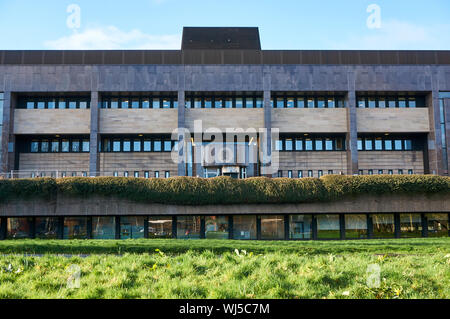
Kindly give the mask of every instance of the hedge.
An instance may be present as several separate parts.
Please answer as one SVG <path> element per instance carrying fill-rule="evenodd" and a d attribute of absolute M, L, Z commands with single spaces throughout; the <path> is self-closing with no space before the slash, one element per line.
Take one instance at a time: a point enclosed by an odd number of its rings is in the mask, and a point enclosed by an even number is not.
<path fill-rule="evenodd" d="M 428 195 L 437 194 L 450 194 L 450 177 L 427 175 L 400 175 L 352 176 L 328 175 L 320 178 L 305 178 L 299 179 L 258 177 L 239 180 L 226 177 L 220 177 L 208 179 L 189 177 L 174 177 L 166 179 L 149 178 L 99 177 L 94 178 L 84 177 L 65 178 L 59 179 L 47 178 L 0 180 L 0 202 L 16 199 L 39 198 L 50 200 L 55 199 L 58 194 L 85 198 L 96 195 L 122 198 L 139 202 L 184 205 L 245 204 L 298 203 L 339 200 L 345 197 L 366 194 L 424 194 Z"/>

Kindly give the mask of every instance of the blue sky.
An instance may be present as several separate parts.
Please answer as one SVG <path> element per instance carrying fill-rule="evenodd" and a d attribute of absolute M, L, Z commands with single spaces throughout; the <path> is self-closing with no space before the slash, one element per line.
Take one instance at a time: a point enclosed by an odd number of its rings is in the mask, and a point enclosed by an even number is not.
<path fill-rule="evenodd" d="M 130 0 L 126 1 L 110 0 L 13 0 L 0 0 L 0 49 L 180 49 L 182 26 L 257 26 L 260 30 L 262 49 L 437 49 L 450 50 L 450 0 L 314 0 L 218 0 Z M 365 11 L 370 4 L 377 4 L 381 11 L 381 28 L 368 28 L 366 22 L 371 13 Z M 68 28 L 66 22 L 70 14 L 66 10 L 70 4 L 77 4 L 81 11 L 80 27 L 75 29 Z"/>

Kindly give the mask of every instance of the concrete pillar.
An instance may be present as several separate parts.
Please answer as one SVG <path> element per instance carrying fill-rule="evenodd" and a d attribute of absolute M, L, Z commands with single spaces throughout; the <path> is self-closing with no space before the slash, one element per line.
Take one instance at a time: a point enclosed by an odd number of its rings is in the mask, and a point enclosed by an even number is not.
<path fill-rule="evenodd" d="M 91 94 L 90 109 L 91 117 L 90 140 L 89 168 L 91 178 L 92 177 L 99 176 L 100 166 L 98 144 L 99 146 L 99 140 L 100 136 L 99 131 L 99 95 L 97 91 L 92 91 Z"/>
<path fill-rule="evenodd" d="M 10 142 L 14 142 L 13 128 L 14 110 L 14 98 L 13 94 L 9 91 L 5 91 L 3 97 L 3 115 L 2 119 L 1 144 L 1 162 L 0 173 L 7 173 L 15 167 L 14 162 L 10 161 L 15 157 L 9 157 L 8 146 Z"/>
<path fill-rule="evenodd" d="M 181 89 L 178 93 L 178 129 L 181 130 L 178 135 L 179 151 L 179 156 L 186 159 L 186 146 L 187 148 L 185 137 L 182 131 L 185 127 L 185 91 Z M 186 176 L 186 162 L 184 161 L 178 164 L 178 176 Z"/>
<path fill-rule="evenodd" d="M 356 98 L 356 94 L 354 89 L 347 92 L 346 98 L 347 116 L 347 131 L 346 138 L 347 160 L 347 174 L 349 175 L 358 174 L 358 160 L 357 137 L 357 119 Z"/>
<path fill-rule="evenodd" d="M 428 94 L 426 100 L 426 104 L 428 108 L 429 113 L 429 117 L 430 131 L 427 139 L 428 165 L 424 165 L 429 168 L 425 173 L 443 175 L 444 173 L 444 168 L 442 156 L 442 144 L 440 124 L 439 99 L 439 92 L 436 90 L 434 90 Z"/>
<path fill-rule="evenodd" d="M 272 140 L 271 142 L 272 127 L 271 114 L 272 113 L 271 100 L 271 92 L 267 90 L 265 90 L 263 94 L 264 119 L 264 127 L 266 130 L 267 137 L 265 141 L 263 140 L 261 141 L 266 143 L 265 146 L 267 151 L 266 155 L 270 157 L 272 152 L 271 151 Z M 263 174 L 268 177 L 273 177 L 273 174 Z M 263 167 L 266 164 L 262 164 Z"/>
<path fill-rule="evenodd" d="M 446 175 L 450 175 L 450 171 L 449 173 L 450 167 L 450 98 L 448 99 L 444 99 L 444 109 L 446 134 L 446 138 L 447 158 L 447 164 L 445 168 L 447 172 L 446 171 Z"/>

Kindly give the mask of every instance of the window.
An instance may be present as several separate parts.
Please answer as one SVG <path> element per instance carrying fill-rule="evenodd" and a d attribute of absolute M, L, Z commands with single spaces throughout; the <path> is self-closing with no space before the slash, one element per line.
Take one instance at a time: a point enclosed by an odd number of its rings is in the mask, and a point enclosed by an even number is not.
<path fill-rule="evenodd" d="M 233 218 L 233 238 L 236 239 L 256 239 L 256 216 L 252 215 L 234 215 Z"/>
<path fill-rule="evenodd" d="M 323 171 L 322 170 L 318 170 L 318 176 L 319 178 L 323 176 Z"/>
<path fill-rule="evenodd" d="M 80 141 L 78 140 L 72 140 L 72 152 L 79 152 L 80 150 Z"/>
<path fill-rule="evenodd" d="M 331 98 L 328 98 L 327 101 L 327 107 L 330 108 L 335 108 L 335 100 Z"/>
<path fill-rule="evenodd" d="M 332 175 L 333 174 L 333 170 L 328 170 L 328 175 Z"/>
<path fill-rule="evenodd" d="M 313 149 L 313 143 L 311 139 L 306 139 L 305 142 L 305 149 L 308 151 L 312 151 Z"/>
<path fill-rule="evenodd" d="M 141 140 L 134 140 L 133 143 L 133 151 L 136 152 L 140 152 L 141 150 Z"/>
<path fill-rule="evenodd" d="M 85 171 L 83 171 L 82 174 L 83 177 L 87 177 L 87 172 Z"/>
<path fill-rule="evenodd" d="M 261 227 L 261 239 L 284 239 L 284 215 L 260 215 Z"/>
<path fill-rule="evenodd" d="M 336 239 L 340 238 L 340 226 L 339 215 L 335 214 L 316 214 L 317 226 L 317 239 Z"/>
<path fill-rule="evenodd" d="M 358 175 L 364 175 L 363 170 L 358 170 Z"/>
<path fill-rule="evenodd" d="M 31 228 L 32 224 L 32 220 L 31 218 L 23 217 L 18 217 L 16 218 L 7 218 L 6 233 L 6 238 L 9 239 L 14 239 L 29 238 L 30 236 Z"/>
<path fill-rule="evenodd" d="M 162 108 L 168 109 L 166 108 L 171 108 L 171 103 L 170 99 L 162 99 Z M 211 105 L 211 100 L 209 100 L 209 105 Z"/>
<path fill-rule="evenodd" d="M 295 143 L 295 147 L 297 151 L 302 151 L 303 149 L 303 140 L 299 139 L 296 139 Z"/>
<path fill-rule="evenodd" d="M 144 238 L 144 223 L 145 217 L 141 216 L 121 216 L 120 219 L 120 238 L 123 239 Z"/>
<path fill-rule="evenodd" d="M 136 109 L 140 108 L 140 106 L 139 99 L 137 98 L 132 98 L 131 101 L 131 108 Z"/>
<path fill-rule="evenodd" d="M 200 225 L 201 223 L 200 216 L 177 216 L 177 238 L 182 239 L 199 239 L 200 237 Z"/>
<path fill-rule="evenodd" d="M 169 152 L 172 151 L 172 142 L 170 141 L 164 141 L 164 150 L 165 152 Z"/>
<path fill-rule="evenodd" d="M 323 140 L 321 139 L 315 139 L 315 150 L 318 151 L 322 151 L 323 149 Z"/>
<path fill-rule="evenodd" d="M 375 98 L 371 97 L 369 97 L 368 100 L 368 107 L 371 108 L 375 108 L 376 106 L 376 102 Z"/>
<path fill-rule="evenodd" d="M 278 151 L 282 151 L 283 149 L 283 147 L 282 140 L 276 140 L 275 143 L 275 150 Z"/>
<path fill-rule="evenodd" d="M 59 218 L 57 217 L 36 217 L 35 222 L 35 236 L 36 238 L 45 239 L 57 239 L 58 237 L 58 230 Z"/>
<path fill-rule="evenodd" d="M 276 108 L 284 108 L 284 98 L 278 97 L 276 99 Z"/>
<path fill-rule="evenodd" d="M 292 151 L 293 149 L 293 140 L 291 139 L 286 139 L 285 142 L 285 150 L 288 151 Z"/>
<path fill-rule="evenodd" d="M 39 141 L 33 140 L 31 143 L 31 150 L 29 150 L 33 153 L 38 152 L 39 150 Z"/>
<path fill-rule="evenodd" d="M 404 150 L 412 150 L 412 140 L 404 140 Z"/>
<path fill-rule="evenodd" d="M 413 170 L 412 169 L 408 169 L 408 175 L 413 175 Z"/>
<path fill-rule="evenodd" d="M 372 150 L 373 145 L 373 141 L 371 139 L 367 139 L 366 137 L 365 142 L 365 150 L 367 150 L 365 151 Z"/>
<path fill-rule="evenodd" d="M 300 170 L 298 172 L 298 178 L 303 178 L 303 172 L 304 171 Z"/>
<path fill-rule="evenodd" d="M 410 214 L 400 214 L 400 237 L 406 238 L 417 237 L 421 237 L 422 235 L 422 219 L 420 214 L 412 214 L 408 213 Z"/>
<path fill-rule="evenodd" d="M 389 98 L 388 103 L 388 107 L 391 108 L 395 108 L 396 106 L 396 102 L 395 98 Z"/>
<path fill-rule="evenodd" d="M 208 239 L 228 239 L 229 237 L 229 224 L 228 217 L 226 216 L 205 216 L 205 238 Z"/>
<path fill-rule="evenodd" d="M 398 107 L 401 108 L 405 108 L 406 106 L 406 99 L 402 97 L 401 96 L 398 100 Z"/>
<path fill-rule="evenodd" d="M 144 178 L 149 178 L 149 171 L 145 171 L 144 174 Z"/>
<path fill-rule="evenodd" d="M 114 177 L 118 177 L 118 171 L 114 171 L 113 174 Z"/>
<path fill-rule="evenodd" d="M 113 142 L 113 152 L 120 152 L 121 148 L 121 144 L 120 140 L 116 139 L 114 139 Z"/>
<path fill-rule="evenodd" d="M 292 178 L 292 170 L 288 170 L 288 178 Z"/>
<path fill-rule="evenodd" d="M 159 98 L 153 98 L 152 101 L 152 108 L 157 109 L 161 108 L 161 102 Z M 201 103 L 201 100 L 200 101 Z"/>
<path fill-rule="evenodd" d="M 378 174 L 381 175 L 383 174 L 383 170 L 381 168 L 379 171 L 378 169 Z"/>
<path fill-rule="evenodd" d="M 88 237 L 87 228 L 88 218 L 86 217 L 64 217 L 64 221 L 63 236 L 64 239 L 87 239 Z"/>
<path fill-rule="evenodd" d="M 392 150 L 392 140 L 386 140 L 384 141 L 385 143 L 385 150 Z"/>
<path fill-rule="evenodd" d="M 141 102 L 142 108 L 146 109 L 150 108 L 150 100 L 149 98 L 145 98 L 141 100 Z"/>
<path fill-rule="evenodd" d="M 92 217 L 92 238 L 95 239 L 115 239 L 116 226 L 115 223 L 115 217 L 94 217 L 96 216 Z"/>
<path fill-rule="evenodd" d="M 124 139 L 123 144 L 123 152 L 130 152 L 131 150 L 131 140 L 127 139 Z"/>
<path fill-rule="evenodd" d="M 325 148 L 328 152 L 329 151 L 333 150 L 333 140 L 328 138 L 326 139 L 325 140 Z"/>
<path fill-rule="evenodd" d="M 381 150 L 383 149 L 382 144 L 382 139 L 380 138 L 376 138 L 375 141 L 375 150 Z"/>
<path fill-rule="evenodd" d="M 363 149 L 363 147 L 362 140 L 363 139 L 359 138 L 357 140 L 357 147 L 358 151 L 364 150 Z"/>
<path fill-rule="evenodd" d="M 393 170 L 391 169 L 388 170 L 388 175 L 393 175 Z"/>
<path fill-rule="evenodd" d="M 313 177 L 313 171 L 312 170 L 308 170 L 308 177 Z"/>
<path fill-rule="evenodd" d="M 402 140 L 395 140 L 394 143 L 395 150 L 402 150 Z"/>
<path fill-rule="evenodd" d="M 364 108 L 366 107 L 366 103 L 365 98 L 359 98 L 358 101 L 358 108 Z"/>
<path fill-rule="evenodd" d="M 355 238 L 367 238 L 368 234 L 367 223 L 367 216 L 364 214 L 346 214 L 345 217 L 345 237 L 346 239 Z"/>
<path fill-rule="evenodd" d="M 427 220 L 428 224 L 428 237 L 445 237 L 449 236 L 449 215 L 446 213 L 426 213 L 425 216 Z"/>
<path fill-rule="evenodd" d="M 170 171 L 165 171 L 165 178 L 169 178 L 170 176 Z"/>
<path fill-rule="evenodd" d="M 305 106 L 305 100 L 302 96 L 301 98 L 297 98 L 297 107 L 300 108 L 304 108 Z"/>
<path fill-rule="evenodd" d="M 149 216 L 148 221 L 148 237 L 151 238 L 172 238 L 172 217 L 166 216 Z"/>
<path fill-rule="evenodd" d="M 137 178 L 139 177 L 139 171 L 134 171 L 134 177 Z"/>
<path fill-rule="evenodd" d="M 307 101 L 307 107 L 310 108 L 314 108 L 314 99 L 312 98 L 308 98 Z"/>
<path fill-rule="evenodd" d="M 295 107 L 295 103 L 293 98 L 288 98 L 286 102 L 287 109 L 288 108 L 293 108 Z"/>
<path fill-rule="evenodd" d="M 282 176 L 282 170 L 278 170 L 278 177 L 281 178 Z"/>
<path fill-rule="evenodd" d="M 51 145 L 51 152 L 59 152 L 59 140 L 52 140 Z"/>
<path fill-rule="evenodd" d="M 89 152 L 90 150 L 90 141 L 88 140 L 83 140 L 82 143 L 82 151 L 85 152 Z"/>
<path fill-rule="evenodd" d="M 399 169 L 398 172 L 399 175 L 402 175 L 403 173 L 403 169 Z"/>
<path fill-rule="evenodd" d="M 241 98 L 236 98 L 235 101 L 235 107 L 238 108 L 242 108 L 243 106 L 243 99 Z"/>
<path fill-rule="evenodd" d="M 312 235 L 312 215 L 290 215 L 289 218 L 289 238 L 292 239 L 311 239 Z"/>
<path fill-rule="evenodd" d="M 67 139 L 63 139 L 61 143 L 61 146 L 62 152 L 69 152 L 69 140 Z"/>
<path fill-rule="evenodd" d="M 368 170 L 368 175 L 373 175 L 373 170 L 371 169 Z"/>
<path fill-rule="evenodd" d="M 144 146 L 143 148 L 144 152 L 150 152 L 151 150 L 151 141 L 149 140 L 144 140 Z"/>
<path fill-rule="evenodd" d="M 162 142 L 159 140 L 155 140 L 153 144 L 153 149 L 155 152 L 159 152 L 163 149 L 161 149 L 162 145 Z"/>
<path fill-rule="evenodd" d="M 248 108 L 253 108 L 254 106 L 253 98 L 249 97 L 246 97 L 245 100 L 245 107 Z"/>
<path fill-rule="evenodd" d="M 128 171 L 124 171 L 124 177 L 129 177 L 129 172 Z"/>
<path fill-rule="evenodd" d="M 43 140 L 41 143 L 41 152 L 49 152 L 49 144 L 48 140 Z"/>
<path fill-rule="evenodd" d="M 373 237 L 376 238 L 393 238 L 395 235 L 394 219 L 394 215 L 392 214 L 374 214 L 370 216 L 372 216 L 373 228 Z"/>
<path fill-rule="evenodd" d="M 317 99 L 317 107 L 320 108 L 325 108 L 325 99 L 321 97 L 320 97 L 318 98 Z"/>
<path fill-rule="evenodd" d="M 154 175 L 155 173 L 155 178 L 159 178 L 159 171 L 155 171 L 155 172 Z"/>

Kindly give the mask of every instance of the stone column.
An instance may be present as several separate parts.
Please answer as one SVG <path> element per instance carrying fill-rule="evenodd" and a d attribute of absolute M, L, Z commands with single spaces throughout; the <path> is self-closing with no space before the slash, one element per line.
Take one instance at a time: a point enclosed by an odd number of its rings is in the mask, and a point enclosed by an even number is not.
<path fill-rule="evenodd" d="M 9 162 L 8 145 L 10 141 L 10 134 L 13 126 L 12 124 L 13 116 L 12 99 L 12 95 L 10 91 L 4 92 L 3 111 L 2 123 L 1 142 L 1 164 L 0 173 L 8 173 L 13 165 Z"/>
<path fill-rule="evenodd" d="M 184 134 L 183 135 L 183 130 L 185 127 L 185 91 L 181 89 L 178 93 L 178 129 L 180 130 L 178 134 L 179 152 L 179 157 L 184 159 L 182 163 L 178 163 L 178 176 L 186 176 L 186 161 L 185 163 L 186 155 L 186 148 L 187 146 Z"/>
<path fill-rule="evenodd" d="M 347 148 L 347 174 L 349 175 L 358 174 L 358 159 L 357 136 L 357 118 L 356 99 L 356 95 L 353 84 L 347 93 L 346 97 L 347 119 L 346 150 Z"/>
<path fill-rule="evenodd" d="M 98 144 L 99 146 L 99 140 L 100 136 L 99 131 L 99 95 L 97 91 L 91 91 L 90 112 L 91 116 L 90 139 L 90 143 L 89 166 L 90 176 L 92 177 L 99 176 L 100 166 Z"/>

